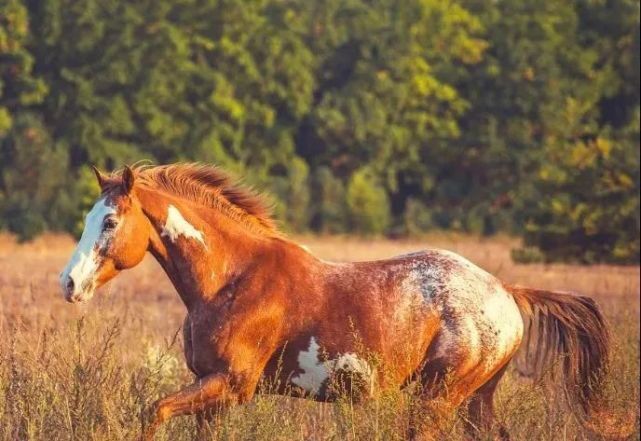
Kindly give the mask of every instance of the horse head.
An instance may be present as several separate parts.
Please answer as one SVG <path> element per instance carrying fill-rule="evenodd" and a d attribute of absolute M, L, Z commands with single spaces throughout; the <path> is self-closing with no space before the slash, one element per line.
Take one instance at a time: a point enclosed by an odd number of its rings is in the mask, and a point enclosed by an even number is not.
<path fill-rule="evenodd" d="M 150 236 L 151 226 L 135 194 L 135 173 L 127 166 L 121 174 L 110 176 L 104 175 L 94 167 L 94 171 L 101 189 L 101 195 L 87 215 L 82 235 L 70 260 L 60 275 L 60 282 L 65 299 L 72 303 L 88 301 L 93 295 L 95 290 L 116 276 L 120 271 L 136 266 L 143 258 L 147 250 Z"/>

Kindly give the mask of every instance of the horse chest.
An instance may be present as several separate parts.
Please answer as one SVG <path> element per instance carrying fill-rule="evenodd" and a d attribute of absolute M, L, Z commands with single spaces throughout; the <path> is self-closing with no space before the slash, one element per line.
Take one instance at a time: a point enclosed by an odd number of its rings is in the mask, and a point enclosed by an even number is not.
<path fill-rule="evenodd" d="M 225 354 L 224 348 L 228 346 L 229 338 L 229 328 L 224 321 L 217 320 L 211 312 L 206 310 L 190 311 L 185 321 L 184 340 L 184 350 L 187 363 L 190 369 L 199 377 L 218 371 L 229 363 Z"/>

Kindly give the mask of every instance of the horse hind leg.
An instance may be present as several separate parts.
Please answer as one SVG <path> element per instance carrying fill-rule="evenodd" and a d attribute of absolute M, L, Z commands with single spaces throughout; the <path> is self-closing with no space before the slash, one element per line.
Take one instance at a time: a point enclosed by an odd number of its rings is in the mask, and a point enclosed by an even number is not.
<path fill-rule="evenodd" d="M 483 438 L 495 428 L 498 433 L 496 439 L 503 441 L 508 441 L 510 438 L 506 428 L 501 424 L 495 426 L 493 397 L 498 384 L 507 369 L 507 363 L 498 371 L 484 384 L 475 391 L 470 398 L 467 405 L 468 411 L 467 419 L 465 421 L 465 430 L 469 438 L 473 440 Z"/>
<path fill-rule="evenodd" d="M 493 428 L 494 421 L 493 404 L 493 395 L 499 382 L 506 370 L 507 362 L 498 366 L 498 370 L 488 371 L 486 366 L 480 364 L 468 369 L 457 369 L 453 368 L 457 363 L 440 359 L 428 364 L 421 375 L 423 384 L 417 408 L 410 413 L 410 429 L 407 437 L 413 441 L 427 441 L 448 439 L 449 428 L 455 417 L 457 409 L 468 400 L 469 417 L 465 424 L 466 435 L 472 439 L 482 438 L 487 432 Z M 499 429 L 499 440 L 509 440 L 507 432 L 502 425 Z"/>
<path fill-rule="evenodd" d="M 470 394 L 465 393 L 466 388 L 461 378 L 449 362 L 440 359 L 431 361 L 420 374 L 420 389 L 416 401 L 410 409 L 410 418 L 407 438 L 412 441 L 434 441 L 446 439 L 450 424 L 456 414 L 456 410 Z"/>

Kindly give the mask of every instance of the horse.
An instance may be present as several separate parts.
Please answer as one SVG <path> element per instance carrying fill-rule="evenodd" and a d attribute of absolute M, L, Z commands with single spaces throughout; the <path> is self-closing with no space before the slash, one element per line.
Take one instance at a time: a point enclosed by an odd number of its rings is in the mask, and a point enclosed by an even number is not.
<path fill-rule="evenodd" d="M 536 353 L 540 361 L 563 355 L 562 370 L 567 392 L 577 407 L 588 413 L 598 397 L 600 383 L 607 366 L 609 341 L 606 322 L 593 299 L 573 294 L 508 285 L 454 252 L 430 249 L 385 260 L 340 263 L 321 260 L 280 232 L 263 197 L 214 165 L 182 164 L 166 165 L 135 165 L 107 174 L 93 168 L 102 193 L 86 217 L 84 230 L 76 249 L 59 278 L 65 299 L 72 303 L 88 301 L 97 289 L 122 271 L 136 266 L 150 251 L 169 278 L 188 311 L 182 329 L 186 364 L 195 377 L 194 383 L 157 401 L 142 438 L 151 440 L 160 424 L 175 416 L 192 414 L 199 415 L 250 401 L 261 379 L 272 379 L 276 387 L 272 392 L 322 401 L 335 401 L 346 389 L 366 400 L 381 391 L 406 387 L 410 382 L 418 383 L 417 408 L 448 415 L 466 403 L 469 413 L 466 431 L 473 439 L 485 430 L 494 430 L 493 393 L 522 341 L 525 330 L 524 316 L 534 325 Z M 433 439 L 432 427 L 413 416 L 407 436 L 412 439 Z M 508 439 L 506 427 L 498 426 L 498 437 Z"/>

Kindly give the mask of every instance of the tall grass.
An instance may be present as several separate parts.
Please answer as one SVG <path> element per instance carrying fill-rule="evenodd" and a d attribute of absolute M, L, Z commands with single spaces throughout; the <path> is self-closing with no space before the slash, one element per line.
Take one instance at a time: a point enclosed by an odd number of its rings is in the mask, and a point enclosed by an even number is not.
<path fill-rule="evenodd" d="M 58 291 L 57 274 L 69 254 L 71 243 L 58 238 L 48 240 L 56 246 L 44 246 L 40 243 L 20 247 L 0 241 L 0 440 L 124 440 L 138 438 L 154 401 L 192 381 L 184 362 L 179 332 L 184 310 L 167 281 L 159 281 L 159 269 L 152 261 L 121 277 L 89 304 L 79 307 L 65 304 Z M 603 306 L 613 334 L 612 366 L 606 384 L 606 409 L 584 426 L 567 409 L 559 382 L 537 383 L 521 375 L 513 365 L 499 386 L 496 396 L 497 418 L 517 440 L 639 439 L 639 295 L 638 268 L 596 266 L 590 269 L 568 266 L 519 266 L 509 262 L 509 239 L 487 242 L 461 237 L 437 237 L 427 241 L 462 253 L 511 282 L 565 289 L 588 286 L 576 274 L 592 274 L 591 292 Z M 411 387 L 403 391 L 388 391 L 360 404 L 347 394 L 332 405 L 260 393 L 251 403 L 225 411 L 207 428 L 212 438 L 223 440 L 403 440 L 409 426 L 410 408 L 417 402 Z M 324 257 L 344 260 L 387 255 L 424 247 L 425 243 L 356 240 L 350 238 L 302 239 Z M 440 440 L 461 440 L 467 415 L 464 408 L 451 419 L 437 419 L 425 410 L 424 419 L 434 426 Z M 184 417 L 172 419 L 158 432 L 157 440 L 191 440 L 198 436 L 195 418 Z M 272 385 L 261 383 L 260 390 L 268 393 Z M 492 251 L 485 256 L 483 247 Z"/>

